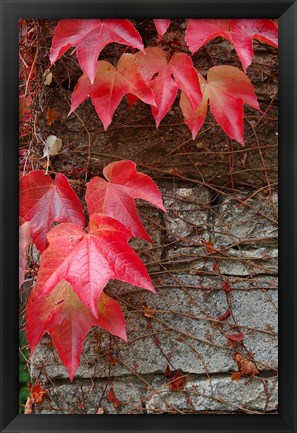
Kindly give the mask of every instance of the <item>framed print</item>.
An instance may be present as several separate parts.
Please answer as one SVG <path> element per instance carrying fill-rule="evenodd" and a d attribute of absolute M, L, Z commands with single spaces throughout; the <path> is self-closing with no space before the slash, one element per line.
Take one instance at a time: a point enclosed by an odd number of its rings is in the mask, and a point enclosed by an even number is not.
<path fill-rule="evenodd" d="M 296 226 L 296 1 L 229 2 L 101 2 L 1 1 L 1 138 L 1 322 L 1 432 L 61 431 L 114 432 L 249 431 L 296 432 L 296 316 Z"/>

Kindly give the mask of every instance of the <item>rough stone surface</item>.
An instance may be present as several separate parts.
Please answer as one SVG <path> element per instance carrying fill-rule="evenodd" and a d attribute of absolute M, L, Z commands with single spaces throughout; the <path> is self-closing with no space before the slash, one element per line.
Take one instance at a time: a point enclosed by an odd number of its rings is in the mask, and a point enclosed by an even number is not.
<path fill-rule="evenodd" d="M 106 292 L 120 302 L 127 322 L 128 345 L 97 327 L 91 331 L 86 339 L 80 365 L 73 385 L 69 385 L 67 371 L 61 363 L 49 337 L 45 336 L 31 359 L 31 378 L 46 383 L 49 377 L 56 385 L 49 389 L 48 399 L 35 410 L 44 413 L 96 413 L 100 394 L 104 393 L 100 406 L 105 413 L 179 413 L 216 411 L 220 413 L 243 411 L 247 413 L 277 411 L 276 377 L 278 364 L 277 311 L 277 235 L 274 212 L 278 197 L 273 193 L 273 202 L 267 197 L 253 197 L 249 201 L 252 207 L 237 207 L 242 195 L 222 197 L 216 205 L 211 207 L 211 196 L 207 188 L 182 186 L 171 190 L 166 183 L 162 187 L 167 214 L 146 205 L 141 206 L 142 219 L 154 241 L 151 246 L 140 240 L 132 240 L 132 244 L 147 265 L 156 289 L 156 294 L 116 281 L 109 282 Z M 232 357 L 236 351 L 255 364 L 260 372 L 260 377 L 244 377 L 236 383 L 229 376 L 239 368 Z M 168 388 L 168 377 L 163 376 L 168 369 L 185 375 L 186 391 L 172 393 Z M 106 390 L 112 387 L 121 404 L 115 407 L 108 399 Z M 243 341 L 233 346 L 227 336 L 243 333 Z M 144 316 L 147 306 L 153 310 L 152 318 Z M 207 248 L 207 242 L 212 242 L 213 249 Z M 223 316 L 230 309 L 229 317 Z"/>

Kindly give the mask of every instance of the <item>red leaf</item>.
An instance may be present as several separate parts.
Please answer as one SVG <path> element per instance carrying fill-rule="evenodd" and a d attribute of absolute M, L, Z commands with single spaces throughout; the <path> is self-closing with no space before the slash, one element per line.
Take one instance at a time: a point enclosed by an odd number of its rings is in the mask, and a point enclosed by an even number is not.
<path fill-rule="evenodd" d="M 111 387 L 108 393 L 108 400 L 116 409 L 120 404 L 120 403 L 117 397 L 116 396 L 114 391 Z"/>
<path fill-rule="evenodd" d="M 97 60 L 100 53 L 105 46 L 113 42 L 131 46 L 142 51 L 143 47 L 141 36 L 130 21 L 125 19 L 62 19 L 58 24 L 55 30 L 50 53 L 51 64 L 55 63 L 69 48 L 73 46 L 77 48 L 77 55 L 79 63 L 83 71 L 89 78 L 92 83 L 96 74 Z"/>
<path fill-rule="evenodd" d="M 103 289 L 110 279 L 114 278 L 154 292 L 153 286 L 144 264 L 128 244 L 131 234 L 121 223 L 110 217 L 102 214 L 93 214 L 90 218 L 88 234 L 76 224 L 64 223 L 53 228 L 47 235 L 49 247 L 43 252 L 37 282 L 41 294 L 49 294 L 60 281 L 64 279 L 69 282 L 80 299 L 97 318 L 98 316 L 97 303 Z"/>
<path fill-rule="evenodd" d="M 222 283 L 222 287 L 223 289 L 226 293 L 230 293 L 232 290 L 232 288 L 229 281 L 228 280 L 224 280 Z"/>
<path fill-rule="evenodd" d="M 251 376 L 255 376 L 255 375 L 259 374 L 259 372 L 254 362 L 248 360 L 244 358 L 241 354 L 237 353 L 236 352 L 233 356 L 234 359 L 238 366 L 239 371 L 243 376 L 243 374 Z"/>
<path fill-rule="evenodd" d="M 163 35 L 164 35 L 170 25 L 170 19 L 153 19 L 159 38 L 159 40 L 161 40 Z"/>
<path fill-rule="evenodd" d="M 185 383 L 183 375 L 179 372 L 177 372 L 172 378 L 168 384 L 168 386 L 170 391 L 184 391 L 185 389 Z"/>
<path fill-rule="evenodd" d="M 30 224 L 29 222 L 25 222 L 19 226 L 19 287 L 21 287 L 24 281 L 26 262 L 27 251 L 31 240 L 30 231 Z"/>
<path fill-rule="evenodd" d="M 83 102 L 90 97 L 98 115 L 103 124 L 105 131 L 112 120 L 113 115 L 122 98 L 127 94 L 132 94 L 147 104 L 155 105 L 154 97 L 151 89 L 142 76 L 133 54 L 123 54 L 119 60 L 116 68 L 107 61 L 99 61 L 97 64 L 95 79 L 92 85 L 87 75 L 83 75 L 79 78 L 72 95 L 70 114 Z"/>
<path fill-rule="evenodd" d="M 241 61 L 244 71 L 252 63 L 252 59 L 254 55 L 253 48 L 253 38 L 276 47 L 278 46 L 278 29 L 276 24 L 270 19 L 195 19 L 191 19 L 186 30 L 185 39 L 191 52 L 194 53 L 211 40 L 219 36 L 228 40 L 234 47 Z"/>
<path fill-rule="evenodd" d="M 230 308 L 228 308 L 225 313 L 217 317 L 216 320 L 220 321 L 224 321 L 225 320 L 229 317 L 230 317 L 231 313 L 229 309 Z"/>
<path fill-rule="evenodd" d="M 103 213 L 116 219 L 126 226 L 133 236 L 142 238 L 152 243 L 151 239 L 145 230 L 139 218 L 134 200 L 138 198 L 145 200 L 165 211 L 162 201 L 162 196 L 153 180 L 147 175 L 136 171 L 136 164 L 132 161 L 117 161 L 110 164 L 104 168 L 103 173 L 108 182 L 99 177 L 93 177 L 87 186 L 85 199 L 87 203 L 89 214 L 98 213 Z"/>
<path fill-rule="evenodd" d="M 202 97 L 199 81 L 197 77 L 197 73 L 189 56 L 183 53 L 175 53 L 168 62 L 166 54 L 161 48 L 147 48 L 142 52 L 135 53 L 136 60 L 140 67 L 140 70 L 144 78 L 149 82 L 155 98 L 156 106 L 152 106 L 152 111 L 157 127 L 168 112 L 176 97 L 179 88 L 185 93 L 193 110 L 200 104 Z"/>
<path fill-rule="evenodd" d="M 38 249 L 42 252 L 47 246 L 47 241 L 46 236 L 54 222 L 71 222 L 84 228 L 84 216 L 82 207 L 77 196 L 71 187 L 66 177 L 62 174 L 57 174 L 54 185 L 50 176 L 45 175 L 45 171 L 35 170 L 20 178 L 20 198 L 19 213 L 21 217 L 30 222 L 31 232 L 33 241 Z"/>
<path fill-rule="evenodd" d="M 51 335 L 54 345 L 57 349 L 60 359 L 66 367 L 69 373 L 70 380 L 72 381 L 80 362 L 80 358 L 84 341 L 87 334 L 92 327 L 97 325 L 127 341 L 125 329 L 125 320 L 122 313 L 121 308 L 117 302 L 102 293 L 98 300 L 98 320 L 92 314 L 79 299 L 73 290 L 70 284 L 63 280 L 53 289 L 49 295 L 42 295 L 40 287 L 36 286 L 31 293 L 27 304 L 26 315 L 27 324 L 26 329 L 26 335 L 30 347 L 31 355 L 34 351 L 43 334 L 47 332 Z"/>
<path fill-rule="evenodd" d="M 237 333 L 226 335 L 226 339 L 227 338 L 233 342 L 236 343 L 240 342 L 244 340 L 244 333 L 243 335 L 240 331 L 239 333 Z"/>
<path fill-rule="evenodd" d="M 207 81 L 198 73 L 203 96 L 203 100 L 196 110 L 193 110 L 185 94 L 181 94 L 180 104 L 186 123 L 192 132 L 193 139 L 194 139 L 204 123 L 205 118 L 209 101 L 210 110 L 216 120 L 225 132 L 229 136 L 244 145 L 243 136 L 243 104 L 245 103 L 250 105 L 256 109 L 260 108 L 252 85 L 249 78 L 241 71 L 237 67 L 227 66 L 216 66 L 208 70 Z"/>

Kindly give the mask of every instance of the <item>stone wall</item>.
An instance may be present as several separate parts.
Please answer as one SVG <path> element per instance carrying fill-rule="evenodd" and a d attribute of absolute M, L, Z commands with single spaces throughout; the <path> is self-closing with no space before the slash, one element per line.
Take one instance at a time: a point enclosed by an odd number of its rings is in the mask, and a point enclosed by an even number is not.
<path fill-rule="evenodd" d="M 252 196 L 246 190 L 232 194 L 220 195 L 213 204 L 208 188 L 163 182 L 160 186 L 167 211 L 166 215 L 149 205 L 141 205 L 140 210 L 144 224 L 154 241 L 152 245 L 138 240 L 131 242 L 149 268 L 157 294 L 155 294 L 115 281 L 110 283 L 106 291 L 121 303 L 127 322 L 128 345 L 102 330 L 94 329 L 87 338 L 80 366 L 73 383 L 69 383 L 67 373 L 51 344 L 50 337 L 44 337 L 34 354 L 31 364 L 31 377 L 45 382 L 48 393 L 41 404 L 35 407 L 35 413 L 95 413 L 99 410 L 108 413 L 154 413 L 239 412 L 252 413 L 273 412 L 277 410 L 277 227 L 274 221 L 277 204 L 277 194 L 264 195 L 260 192 Z M 258 368 L 259 374 L 253 377 L 246 375 L 237 380 L 231 380 L 231 374 L 239 369 L 233 357 L 236 351 Z M 243 333 L 243 341 L 231 344 L 227 335 Z M 111 387 L 116 397 L 114 402 L 110 397 Z M 229 318 L 222 317 L 228 309 L 230 313 Z"/>

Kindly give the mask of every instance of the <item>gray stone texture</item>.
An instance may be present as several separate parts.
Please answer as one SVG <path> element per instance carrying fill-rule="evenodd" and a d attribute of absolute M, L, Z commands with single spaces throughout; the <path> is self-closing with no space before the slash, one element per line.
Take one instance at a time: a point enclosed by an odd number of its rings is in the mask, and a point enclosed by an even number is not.
<path fill-rule="evenodd" d="M 154 241 L 151 245 L 139 240 L 132 240 L 131 244 L 138 252 L 149 269 L 156 290 L 156 294 L 116 281 L 111 281 L 105 291 L 120 302 L 127 322 L 128 345 L 99 328 L 91 330 L 86 340 L 80 365 L 73 384 L 69 384 L 67 371 L 60 361 L 49 336 L 44 336 L 31 359 L 31 373 L 33 380 L 39 380 L 48 386 L 48 396 L 35 409 L 35 413 L 95 413 L 99 409 L 105 413 L 157 413 L 236 412 L 257 413 L 277 411 L 277 369 L 278 363 L 277 314 L 277 227 L 274 221 L 278 195 L 264 196 L 260 193 L 250 198 L 247 191 L 221 197 L 212 205 L 210 191 L 203 187 L 190 187 L 186 184 L 174 188 L 165 182 L 161 187 L 167 214 L 161 212 L 150 206 L 141 204 L 140 211 L 143 222 Z M 231 374 L 239 369 L 232 357 L 236 351 L 257 366 L 260 375 L 255 377 L 244 376 L 238 381 L 231 380 Z M 185 390 L 176 392 L 168 389 L 169 377 L 163 375 L 170 366 L 171 378 L 177 371 L 184 375 Z M 111 386 L 121 404 L 115 407 L 106 397 Z M 228 335 L 243 333 L 243 341 L 232 346 Z M 147 307 L 153 310 L 152 317 L 146 317 Z M 206 242 L 212 242 L 214 250 L 207 249 Z M 221 318 L 229 308 L 230 316 Z M 245 205 L 239 205 L 245 199 Z"/>

